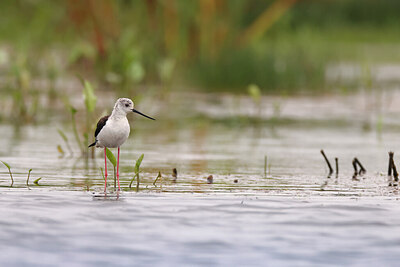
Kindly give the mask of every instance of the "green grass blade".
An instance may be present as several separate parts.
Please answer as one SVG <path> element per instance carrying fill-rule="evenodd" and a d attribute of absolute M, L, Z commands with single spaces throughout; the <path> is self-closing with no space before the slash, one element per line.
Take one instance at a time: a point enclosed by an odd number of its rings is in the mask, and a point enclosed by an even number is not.
<path fill-rule="evenodd" d="M 162 178 L 160 170 L 158 174 L 158 175 L 155 180 L 154 179 L 153 185 L 156 186 L 156 181 L 157 183 L 158 179 Z"/>
<path fill-rule="evenodd" d="M 259 103 L 261 99 L 261 90 L 257 85 L 253 84 L 252 84 L 247 87 L 248 93 L 253 100 L 254 102 Z"/>
<path fill-rule="evenodd" d="M 107 148 L 106 149 L 106 155 L 108 159 L 113 165 L 115 168 L 116 164 L 116 159 L 113 153 Z"/>
<path fill-rule="evenodd" d="M 33 183 L 38 186 L 39 186 L 39 181 L 43 178 L 41 177 L 35 180 L 34 181 Z"/>
<path fill-rule="evenodd" d="M 12 175 L 11 168 L 9 164 L 3 161 L 1 161 L 8 169 L 10 175 L 11 181 L 11 187 L 13 186 L 14 182 L 13 176 Z"/>
<path fill-rule="evenodd" d="M 57 130 L 59 134 L 65 142 L 68 142 L 68 139 L 66 135 L 59 129 L 57 129 Z"/>
<path fill-rule="evenodd" d="M 85 103 L 86 108 L 88 112 L 93 112 L 96 106 L 97 98 L 94 93 L 94 91 L 93 87 L 89 81 L 85 80 L 84 81 L 84 86 L 83 95 Z"/>
<path fill-rule="evenodd" d="M 140 179 L 139 174 L 138 172 L 137 175 L 136 173 L 137 179 L 136 192 L 139 192 Z"/>
<path fill-rule="evenodd" d="M 141 154 L 141 155 L 136 162 L 134 169 L 135 173 L 139 173 L 140 166 L 144 157 L 144 154 Z"/>
<path fill-rule="evenodd" d="M 130 189 L 131 187 L 133 182 L 136 176 L 137 178 L 138 174 L 135 174 L 131 180 L 129 186 Z"/>
<path fill-rule="evenodd" d="M 11 168 L 9 164 L 3 161 L 1 161 L 10 171 Z"/>
<path fill-rule="evenodd" d="M 75 115 L 76 111 L 77 113 L 77 108 L 76 110 L 73 106 L 70 106 L 70 111 L 72 115 Z"/>
<path fill-rule="evenodd" d="M 57 149 L 59 153 L 63 156 L 65 153 L 61 146 L 62 145 L 57 145 Z"/>
<path fill-rule="evenodd" d="M 29 185 L 29 180 L 30 174 L 32 170 L 33 169 L 29 169 L 27 178 L 26 183 L 27 186 L 29 186 L 28 183 Z"/>

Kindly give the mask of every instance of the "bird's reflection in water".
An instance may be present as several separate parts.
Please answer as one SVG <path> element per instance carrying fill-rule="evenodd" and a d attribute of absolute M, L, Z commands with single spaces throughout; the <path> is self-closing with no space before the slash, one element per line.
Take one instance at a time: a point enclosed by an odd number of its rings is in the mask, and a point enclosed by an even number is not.
<path fill-rule="evenodd" d="M 114 192 L 93 192 L 93 200 L 100 201 L 116 201 L 121 200 L 120 197 L 121 193 L 120 191 L 116 191 Z"/>

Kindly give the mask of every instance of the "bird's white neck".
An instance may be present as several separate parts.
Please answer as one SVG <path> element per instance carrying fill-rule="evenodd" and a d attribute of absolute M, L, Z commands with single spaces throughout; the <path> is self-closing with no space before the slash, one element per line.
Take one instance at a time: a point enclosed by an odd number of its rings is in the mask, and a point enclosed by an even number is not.
<path fill-rule="evenodd" d="M 124 118 L 126 118 L 126 114 L 127 115 L 125 111 L 121 110 L 118 105 L 115 105 L 115 106 L 110 117 L 112 119 L 116 119 L 116 120 Z"/>

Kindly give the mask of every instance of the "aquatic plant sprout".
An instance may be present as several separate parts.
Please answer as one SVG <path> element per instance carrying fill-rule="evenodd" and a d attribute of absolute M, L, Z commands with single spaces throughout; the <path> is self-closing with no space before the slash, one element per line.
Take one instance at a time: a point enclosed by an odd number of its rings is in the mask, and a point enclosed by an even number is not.
<path fill-rule="evenodd" d="M 33 183 L 38 186 L 39 186 L 39 181 L 43 178 L 41 177 L 39 178 L 36 179 L 36 181 L 35 179 Z"/>
<path fill-rule="evenodd" d="M 161 172 L 159 171 L 157 176 L 153 183 L 154 186 L 157 187 L 156 184 L 157 181 L 160 180 L 160 189 L 162 190 L 163 181 L 162 178 Z"/>
<path fill-rule="evenodd" d="M 144 154 L 141 154 L 141 155 L 136 162 L 135 167 L 135 173 L 139 173 L 139 169 L 142 161 L 144 157 Z"/>
<path fill-rule="evenodd" d="M 10 176 L 11 180 L 11 184 L 10 186 L 12 187 L 14 183 L 14 180 L 12 175 L 11 168 L 9 164 L 3 161 L 1 161 L 8 169 Z"/>
<path fill-rule="evenodd" d="M 29 169 L 27 178 L 26 183 L 26 184 L 29 188 L 29 182 L 30 174 L 32 170 L 33 169 Z"/>
<path fill-rule="evenodd" d="M 110 151 L 107 147 L 106 149 L 106 155 L 108 159 L 112 164 L 115 167 L 117 163 L 116 164 L 116 159 L 114 155 L 111 150 Z"/>
<path fill-rule="evenodd" d="M 89 81 L 85 80 L 83 80 L 84 90 L 83 89 L 83 94 L 85 105 L 86 108 L 88 112 L 93 112 L 96 106 L 97 101 L 97 97 L 95 96 L 93 87 Z"/>
<path fill-rule="evenodd" d="M 137 182 L 136 189 L 137 193 L 139 191 L 140 179 L 139 175 L 140 171 L 140 166 L 144 157 L 144 154 L 141 154 L 141 155 L 138 159 L 135 164 L 134 171 L 135 173 L 129 185 L 129 188 L 131 188 L 133 182 L 136 177 Z"/>

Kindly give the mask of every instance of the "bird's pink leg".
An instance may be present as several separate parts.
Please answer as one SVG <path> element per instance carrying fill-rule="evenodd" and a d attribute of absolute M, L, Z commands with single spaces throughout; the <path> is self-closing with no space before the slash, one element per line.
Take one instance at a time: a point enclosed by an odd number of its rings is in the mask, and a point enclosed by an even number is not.
<path fill-rule="evenodd" d="M 107 160 L 106 151 L 106 147 L 104 147 L 104 151 L 105 165 L 105 187 L 104 192 L 106 192 L 107 184 L 107 175 L 108 177 L 107 170 Z"/>
<path fill-rule="evenodd" d="M 118 151 L 117 164 L 117 175 L 118 187 L 118 191 L 120 191 L 120 187 L 119 174 L 119 165 L 120 151 L 120 147 L 118 147 Z"/>

